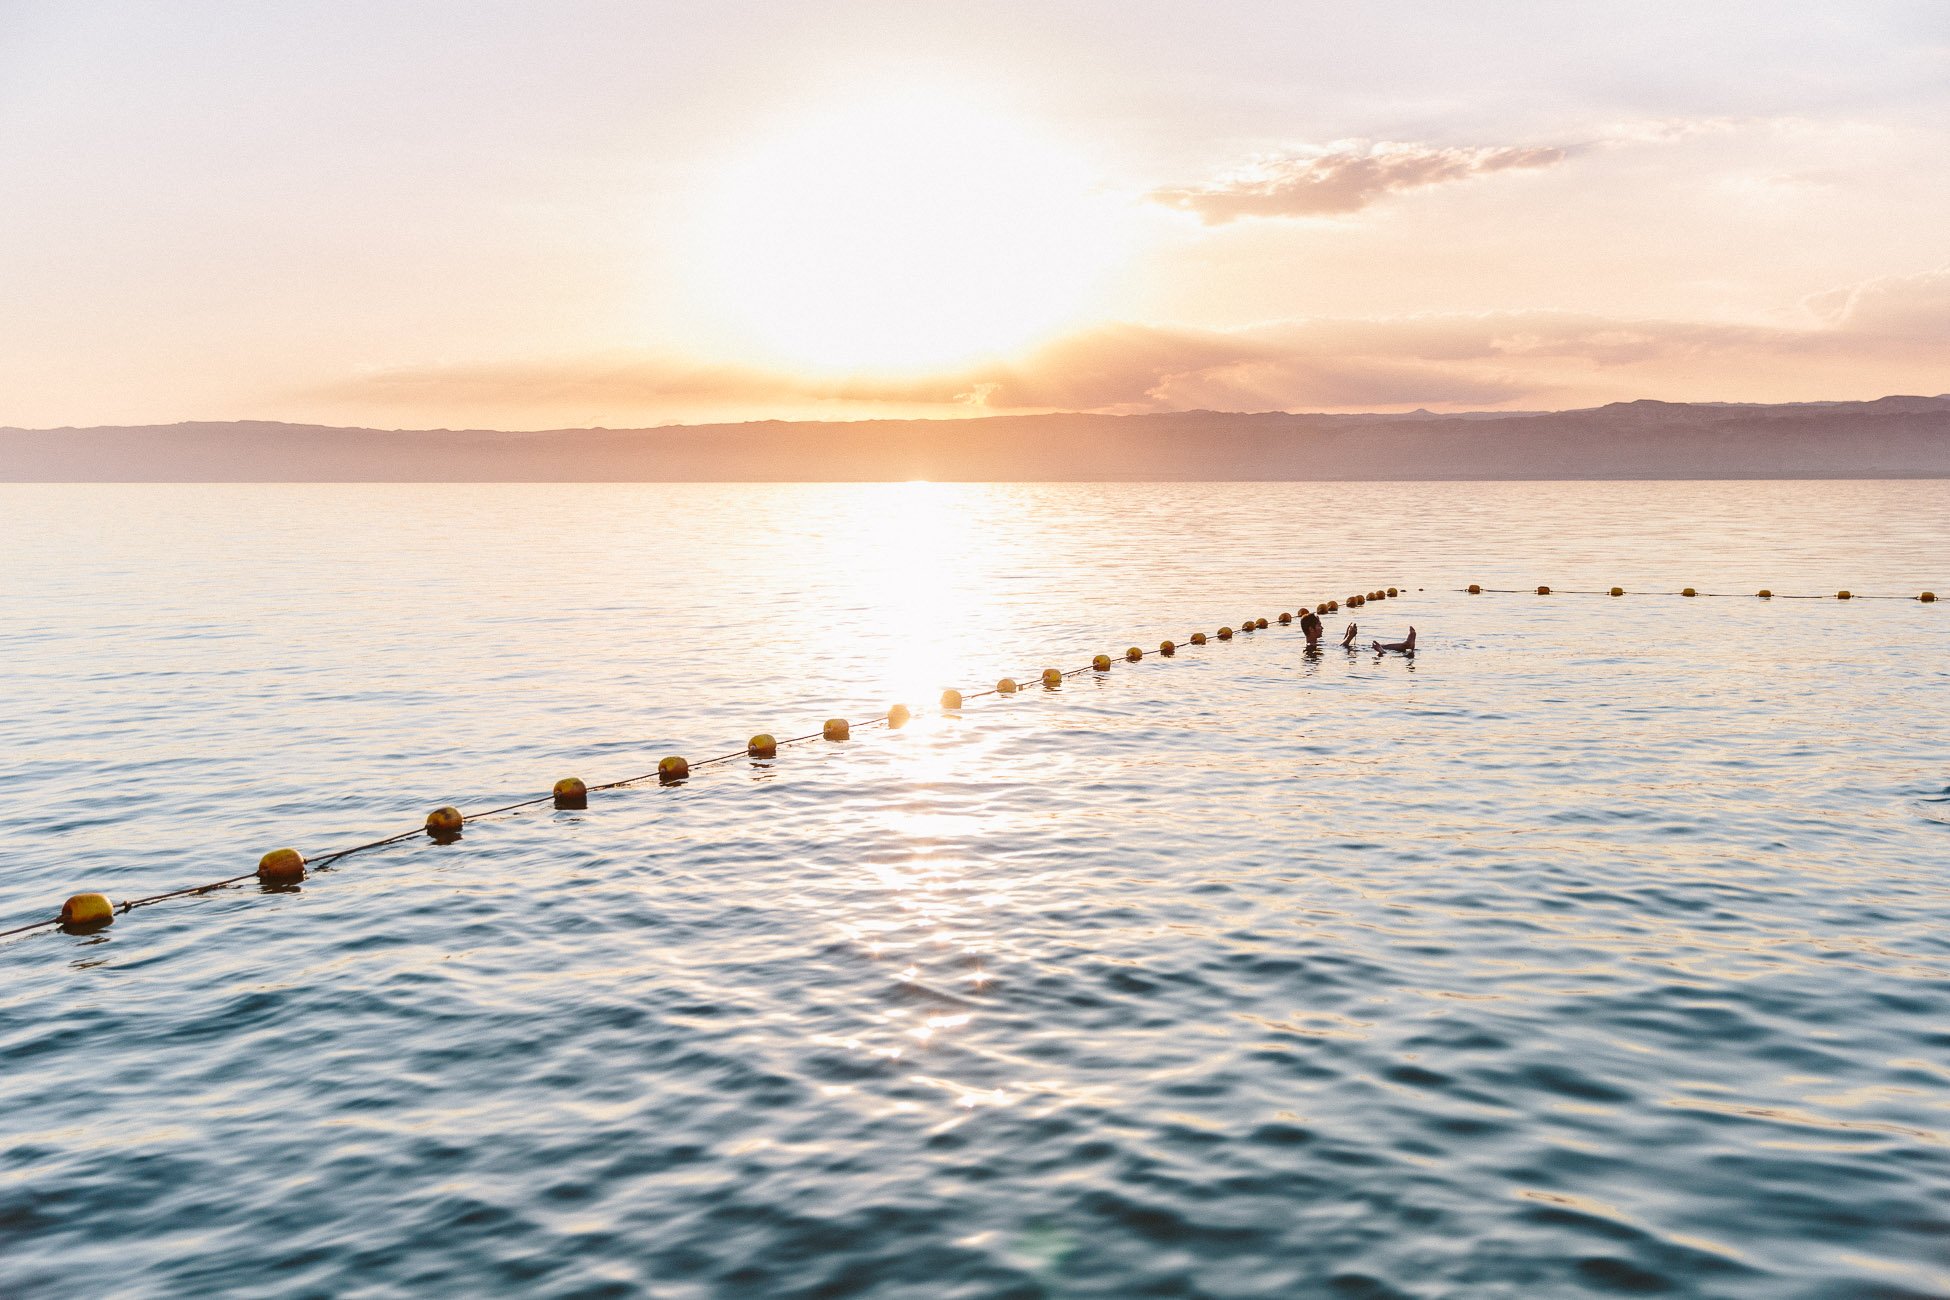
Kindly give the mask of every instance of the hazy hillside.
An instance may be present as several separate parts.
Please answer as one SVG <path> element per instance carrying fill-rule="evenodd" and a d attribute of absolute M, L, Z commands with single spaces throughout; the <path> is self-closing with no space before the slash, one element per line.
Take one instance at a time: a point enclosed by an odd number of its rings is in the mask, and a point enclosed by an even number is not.
<path fill-rule="evenodd" d="M 391 431 L 253 422 L 42 430 L 0 429 L 0 481 L 333 481 L 832 480 L 1501 479 L 1950 476 L 1950 395 L 1772 406 L 1634 402 L 1560 413 L 1355 415 L 1184 413 L 1126 416 L 1060 414 L 949 421 L 766 422 L 627 430 L 579 429 L 516 433 L 476 430 Z"/>

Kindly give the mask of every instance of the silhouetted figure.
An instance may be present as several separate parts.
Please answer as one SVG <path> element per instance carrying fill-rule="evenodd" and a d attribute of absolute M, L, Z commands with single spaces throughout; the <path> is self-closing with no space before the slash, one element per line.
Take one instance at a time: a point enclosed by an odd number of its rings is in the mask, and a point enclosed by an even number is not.
<path fill-rule="evenodd" d="M 1384 652 L 1391 651 L 1413 653 L 1416 645 L 1416 630 L 1411 626 L 1405 639 L 1401 641 L 1392 643 L 1383 643 L 1376 641 L 1371 643 L 1373 650 Z"/>
<path fill-rule="evenodd" d="M 1306 639 L 1306 649 L 1317 650 L 1323 633 L 1323 625 L 1317 613 L 1308 610 L 1300 619 L 1300 625 Z"/>

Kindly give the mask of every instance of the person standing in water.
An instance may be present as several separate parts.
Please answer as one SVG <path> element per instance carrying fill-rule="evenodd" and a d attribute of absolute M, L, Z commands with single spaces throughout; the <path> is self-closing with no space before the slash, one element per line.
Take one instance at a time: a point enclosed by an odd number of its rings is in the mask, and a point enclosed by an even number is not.
<path fill-rule="evenodd" d="M 1323 631 L 1323 625 L 1317 613 L 1309 610 L 1301 615 L 1300 626 L 1306 640 L 1306 650 L 1318 650 Z"/>

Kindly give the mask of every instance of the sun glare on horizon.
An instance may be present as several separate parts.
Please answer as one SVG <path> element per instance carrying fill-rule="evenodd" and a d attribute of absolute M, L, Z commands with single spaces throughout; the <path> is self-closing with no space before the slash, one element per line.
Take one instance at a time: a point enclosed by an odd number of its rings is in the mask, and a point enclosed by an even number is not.
<path fill-rule="evenodd" d="M 890 373 L 938 370 L 987 356 L 1014 353 L 1082 318 L 1095 284 L 1115 257 L 1118 243 L 1113 201 L 1093 192 L 1085 165 L 1045 131 L 979 103 L 931 89 L 872 94 L 769 134 L 724 168 L 720 190 L 702 206 L 699 269 L 710 305 L 763 360 L 807 370 Z"/>

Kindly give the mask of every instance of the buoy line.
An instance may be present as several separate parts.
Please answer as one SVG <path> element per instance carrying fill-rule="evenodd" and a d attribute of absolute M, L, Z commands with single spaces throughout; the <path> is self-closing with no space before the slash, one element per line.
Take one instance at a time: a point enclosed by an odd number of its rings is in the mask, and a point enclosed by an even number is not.
<path fill-rule="evenodd" d="M 56 927 L 83 935 L 110 926 L 118 915 L 168 900 L 204 894 L 254 880 L 272 886 L 296 884 L 314 870 L 321 870 L 354 855 L 426 835 L 438 843 L 452 843 L 467 824 L 550 803 L 562 809 L 586 808 L 589 794 L 625 788 L 654 779 L 669 787 L 688 779 L 694 771 L 743 758 L 774 758 L 781 747 L 821 739 L 836 742 L 850 741 L 854 726 L 899 729 L 915 716 L 905 704 L 896 703 L 884 715 L 856 724 L 840 718 L 829 719 L 819 731 L 780 740 L 765 732 L 752 737 L 743 748 L 692 762 L 680 756 L 665 757 L 652 771 L 592 786 L 575 777 L 561 778 L 547 794 L 468 814 L 449 804 L 431 811 L 422 826 L 307 859 L 295 848 L 278 848 L 264 854 L 255 870 L 222 879 L 115 902 L 100 892 L 82 892 L 68 897 L 58 915 L 0 931 L 0 940 Z M 967 700 L 1020 693 L 1016 678 L 1004 677 L 989 689 L 965 694 L 952 688 L 943 691 L 939 704 L 943 713 L 961 708 Z M 1048 689 L 1083 673 L 1108 673 L 1115 664 L 1111 655 L 1099 654 L 1087 665 L 1071 669 L 1045 668 L 1036 679 Z M 1312 606 L 1311 612 L 1319 616 L 1399 596 L 1401 589 L 1391 586 Z M 1303 604 L 1297 613 L 1280 612 L 1276 624 L 1261 616 L 1241 620 L 1238 633 L 1295 625 L 1311 611 Z M 1165 639 L 1154 653 L 1162 657 L 1173 657 L 1183 645 L 1205 646 L 1209 637 L 1196 631 L 1183 643 Z M 1133 664 L 1146 657 L 1144 649 L 1132 645 L 1119 657 Z M 1233 640 L 1236 630 L 1229 625 L 1218 628 L 1217 640 Z"/>
<path fill-rule="evenodd" d="M 1620 586 L 1604 590 L 1554 588 L 1541 585 L 1535 588 L 1492 588 L 1473 583 L 1455 590 L 1471 595 L 1490 594 L 1548 595 L 1667 596 L 1690 598 L 1721 598 L 1803 600 L 1895 600 L 1934 604 L 1939 600 L 1935 592 L 1926 590 L 1915 596 L 1884 594 L 1860 594 L 1846 589 L 1827 594 L 1793 594 L 1777 593 L 1765 588 L 1752 592 L 1709 592 L 1687 587 L 1677 591 L 1628 591 Z"/>

